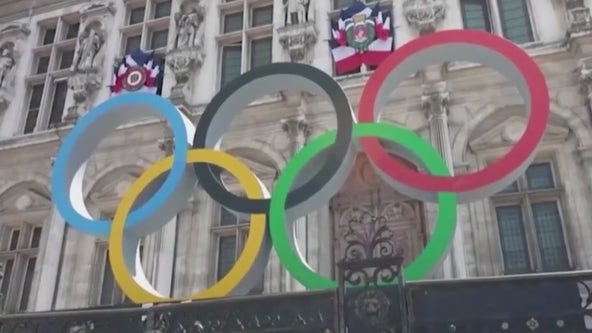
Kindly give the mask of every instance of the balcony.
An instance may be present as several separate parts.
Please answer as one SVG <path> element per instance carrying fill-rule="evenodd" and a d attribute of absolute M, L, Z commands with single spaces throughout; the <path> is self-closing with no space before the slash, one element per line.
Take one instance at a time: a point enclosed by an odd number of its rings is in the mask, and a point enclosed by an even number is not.
<path fill-rule="evenodd" d="M 138 333 L 142 332 L 163 333 L 234 333 L 238 332 L 291 333 L 338 333 L 347 327 L 349 333 L 388 332 L 432 333 L 453 332 L 461 333 L 498 332 L 564 332 L 575 333 L 592 331 L 591 301 L 592 271 L 464 280 L 432 281 L 401 284 L 396 287 L 365 287 L 324 291 L 209 300 L 185 303 L 155 305 L 149 308 L 138 306 L 116 307 L 8 315 L 0 317 L 0 333 L 80 333 L 93 332 L 108 333 Z"/>

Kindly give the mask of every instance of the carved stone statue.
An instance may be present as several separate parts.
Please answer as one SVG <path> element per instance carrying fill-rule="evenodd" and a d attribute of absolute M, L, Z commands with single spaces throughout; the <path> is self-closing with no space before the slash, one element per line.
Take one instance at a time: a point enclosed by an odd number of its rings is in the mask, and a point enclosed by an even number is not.
<path fill-rule="evenodd" d="M 0 88 L 4 88 L 7 83 L 7 78 L 15 64 L 15 61 L 12 50 L 9 48 L 2 48 L 0 51 Z"/>
<path fill-rule="evenodd" d="M 83 32 L 79 40 L 79 46 L 73 64 L 74 71 L 86 71 L 95 69 L 101 65 L 97 63 L 97 55 L 104 43 L 104 38 L 102 32 L 98 31 L 94 28 L 89 28 Z"/>
<path fill-rule="evenodd" d="M 193 8 L 187 12 L 179 12 L 175 14 L 175 19 L 177 30 L 177 34 L 175 44 L 175 48 L 187 48 L 201 46 L 203 39 L 203 32 L 201 28 L 204 19 L 204 15 L 202 7 Z"/>
<path fill-rule="evenodd" d="M 285 9 L 285 15 L 286 25 L 299 24 L 305 23 L 310 19 L 309 14 L 311 6 L 311 0 L 287 0 L 284 5 Z M 296 18 L 296 22 L 293 21 L 294 17 Z"/>

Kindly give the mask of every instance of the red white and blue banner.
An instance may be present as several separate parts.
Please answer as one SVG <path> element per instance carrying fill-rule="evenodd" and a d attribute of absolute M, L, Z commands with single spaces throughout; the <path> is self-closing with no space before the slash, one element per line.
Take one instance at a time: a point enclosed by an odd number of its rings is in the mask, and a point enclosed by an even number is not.
<path fill-rule="evenodd" d="M 136 49 L 123 57 L 120 63 L 114 68 L 113 81 L 111 87 L 111 95 L 113 96 L 128 92 L 147 92 L 161 95 L 162 91 L 163 71 L 161 68 L 161 60 L 153 54 L 154 52 L 147 53 L 140 49 Z"/>
<path fill-rule="evenodd" d="M 391 12 L 381 11 L 378 4 L 373 8 L 368 7 L 366 4 L 360 1 L 355 1 L 351 6 L 341 10 L 339 19 L 336 21 L 332 21 L 332 37 L 329 41 L 337 74 L 344 74 L 350 72 L 359 70 L 362 64 L 369 66 L 378 66 L 389 55 L 393 52 L 394 36 Z"/>

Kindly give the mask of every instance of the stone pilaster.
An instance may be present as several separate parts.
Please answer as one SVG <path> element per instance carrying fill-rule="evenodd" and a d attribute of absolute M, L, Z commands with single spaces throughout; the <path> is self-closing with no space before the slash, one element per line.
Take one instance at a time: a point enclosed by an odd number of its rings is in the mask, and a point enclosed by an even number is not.
<path fill-rule="evenodd" d="M 445 0 L 405 0 L 402 5 L 403 13 L 408 24 L 421 35 L 433 32 L 436 30 L 440 22 L 445 18 L 446 12 L 446 4 Z"/>
<path fill-rule="evenodd" d="M 51 311 L 53 300 L 60 268 L 60 261 L 62 246 L 64 239 L 64 234 L 66 225 L 58 212 L 54 210 L 52 213 L 51 218 L 44 231 L 46 232 L 45 241 L 40 245 L 44 246 L 40 250 L 40 261 L 38 265 L 39 272 L 38 285 L 36 289 L 37 293 L 32 311 Z"/>
<path fill-rule="evenodd" d="M 424 85 L 423 89 L 422 104 L 428 120 L 430 131 L 430 138 L 434 147 L 439 151 L 451 174 L 454 175 L 454 169 L 451 144 L 448 123 L 448 108 L 449 94 L 447 86 L 445 82 L 438 82 Z M 464 243 L 462 231 L 462 224 L 458 223 L 453 243 L 448 256 L 444 261 L 443 270 L 444 278 L 461 278 L 466 276 L 466 271 L 464 253 Z M 429 205 L 428 210 L 437 209 L 434 205 Z M 433 210 L 430 215 L 434 215 Z"/>
<path fill-rule="evenodd" d="M 291 118 L 283 119 L 281 122 L 282 129 L 288 138 L 289 142 L 289 157 L 293 156 L 298 150 L 302 148 L 308 139 L 310 134 L 309 125 L 302 112 L 299 116 Z M 304 216 L 296 220 L 295 225 L 295 232 L 298 246 L 305 255 L 307 260 L 309 251 L 308 247 L 311 240 L 309 238 L 309 233 L 308 216 Z M 303 288 L 294 280 L 286 276 L 286 282 L 292 292 Z"/>

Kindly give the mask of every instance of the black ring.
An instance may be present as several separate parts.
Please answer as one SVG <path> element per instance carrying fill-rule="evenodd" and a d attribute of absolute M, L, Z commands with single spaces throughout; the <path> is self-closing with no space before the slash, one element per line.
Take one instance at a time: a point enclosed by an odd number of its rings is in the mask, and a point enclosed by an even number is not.
<path fill-rule="evenodd" d="M 283 90 L 305 91 L 325 96 L 331 100 L 337 116 L 337 131 L 335 144 L 331 146 L 329 153 L 318 172 L 306 182 L 289 193 L 286 204 L 286 210 L 304 202 L 324 187 L 337 173 L 350 151 L 354 120 L 353 110 L 343 89 L 331 76 L 313 66 L 294 63 L 274 63 L 253 69 L 233 80 L 220 90 L 207 106 L 198 122 L 193 143 L 193 149 L 216 148 L 224 133 L 235 116 L 257 98 L 265 95 Z M 243 213 L 268 213 L 271 199 L 250 199 L 237 196 L 227 190 L 221 182 L 220 168 L 204 163 L 195 163 L 194 167 L 195 173 L 204 190 L 214 200 L 231 210 Z"/>

